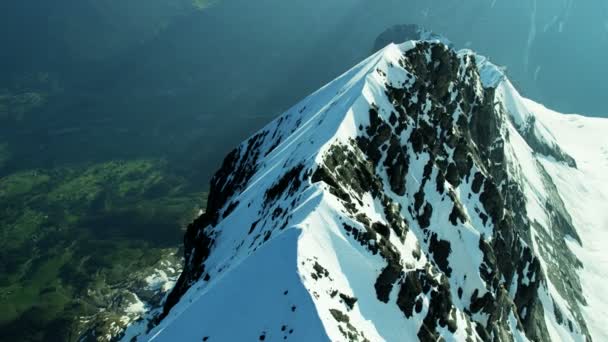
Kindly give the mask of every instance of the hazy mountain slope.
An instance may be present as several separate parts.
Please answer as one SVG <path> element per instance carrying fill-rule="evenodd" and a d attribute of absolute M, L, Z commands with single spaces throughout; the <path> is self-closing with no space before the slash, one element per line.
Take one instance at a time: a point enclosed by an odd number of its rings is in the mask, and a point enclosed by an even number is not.
<path fill-rule="evenodd" d="M 588 305 L 606 287 L 599 282 L 607 271 L 602 266 L 586 266 L 595 251 L 580 252 L 587 240 L 603 237 L 601 218 L 593 228 L 579 228 L 588 211 L 568 205 L 564 198 L 571 191 L 560 182 L 559 175 L 586 173 L 573 147 L 563 148 L 555 130 L 563 130 L 561 116 L 520 97 L 500 69 L 470 51 L 455 52 L 439 42 L 420 41 L 386 47 L 295 106 L 232 151 L 212 180 L 207 211 L 189 227 L 184 240 L 186 266 L 165 306 L 164 319 L 147 336 L 157 340 L 224 340 L 245 339 L 276 340 L 432 340 L 440 336 L 450 340 L 575 340 L 600 339 L 606 333 L 595 317 L 607 308 L 601 300 Z M 594 189 L 596 197 L 606 196 L 602 189 Z"/>

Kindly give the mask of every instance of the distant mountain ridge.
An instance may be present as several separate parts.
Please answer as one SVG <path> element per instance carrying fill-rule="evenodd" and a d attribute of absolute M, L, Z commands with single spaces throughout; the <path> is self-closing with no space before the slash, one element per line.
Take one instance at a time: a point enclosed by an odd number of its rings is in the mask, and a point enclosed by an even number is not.
<path fill-rule="evenodd" d="M 601 132 L 608 127 L 608 120 L 560 115 L 520 96 L 500 68 L 470 50 L 454 51 L 437 40 L 391 44 L 299 103 L 233 150 L 213 178 L 206 212 L 190 225 L 184 239 L 186 266 L 167 302 L 159 324 L 141 338 L 156 340 L 316 340 L 351 341 L 446 340 L 491 341 L 603 340 L 608 334 L 599 317 L 607 308 L 603 295 L 608 269 L 594 263 L 608 235 L 605 228 L 608 216 L 597 209 L 607 200 L 608 143 Z"/>

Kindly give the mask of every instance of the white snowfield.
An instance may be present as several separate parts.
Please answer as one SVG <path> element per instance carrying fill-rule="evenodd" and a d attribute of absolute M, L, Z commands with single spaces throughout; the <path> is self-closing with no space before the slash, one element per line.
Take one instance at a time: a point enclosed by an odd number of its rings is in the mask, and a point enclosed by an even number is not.
<path fill-rule="evenodd" d="M 594 341 L 608 341 L 608 255 L 606 247 L 608 243 L 608 119 L 592 118 L 573 114 L 565 115 L 548 109 L 526 98 L 523 103 L 548 129 L 555 137 L 560 147 L 577 161 L 577 169 L 571 168 L 547 158 L 539 159 L 555 183 L 564 202 L 572 217 L 574 225 L 582 241 L 582 245 L 570 240 L 568 245 L 582 262 L 583 268 L 580 273 L 583 290 L 588 305 L 581 307 Z"/>
<path fill-rule="evenodd" d="M 304 100 L 262 130 L 281 137 L 279 145 L 269 149 L 270 141 L 265 141 L 260 150 L 271 152 L 259 157 L 257 170 L 244 189 L 231 198 L 238 205 L 213 229 L 215 242 L 205 265 L 209 279 L 194 283 L 166 318 L 139 340 L 168 341 L 415 341 L 431 306 L 429 295 L 420 294 L 421 308 L 407 318 L 397 305 L 399 286 L 393 286 L 387 302 L 379 301 L 374 284 L 387 263 L 380 254 L 374 254 L 344 229 L 344 224 L 359 228 L 362 224 L 346 214 L 344 203 L 322 182 L 312 183 L 305 179 L 295 196 L 284 195 L 268 210 L 264 195 L 287 171 L 299 165 L 312 169 L 321 164 L 331 147 L 341 144 L 354 151 L 352 142 L 370 122 L 369 109 L 375 105 L 381 118 L 387 121 L 394 109 L 386 94 L 387 85 L 407 85 L 417 78 L 398 62 L 407 51 L 416 47 L 419 42 L 411 41 L 400 45 L 389 45 Z M 510 164 L 509 174 L 520 181 L 529 219 L 538 223 L 533 229 L 532 237 L 547 233 L 552 236 L 546 205 L 549 196 L 539 168 L 543 167 L 555 184 L 582 243 L 567 237 L 567 244 L 584 266 L 578 270 L 586 304 L 579 305 L 593 341 L 608 341 L 608 159 L 608 120 L 556 113 L 520 96 L 500 70 L 483 58 L 463 50 L 457 55 L 476 57 L 481 72 L 476 88 L 479 93 L 486 87 L 496 88 L 497 104 L 505 114 L 502 134 L 509 139 L 505 151 Z M 472 178 L 455 188 L 445 181 L 445 187 L 457 195 L 467 219 L 454 226 L 448 220 L 452 207 L 446 193 L 440 194 L 430 181 L 424 188 L 426 201 L 434 206 L 429 227 L 440 239 L 450 242 L 451 249 L 448 260 L 452 275 L 447 278 L 454 308 L 450 312 L 456 323 L 455 331 L 437 326 L 437 333 L 447 341 L 481 340 L 473 326 L 488 321 L 488 314 L 468 312 L 474 292 L 482 296 L 487 285 L 479 271 L 484 261 L 479 246 L 480 239 L 491 239 L 494 225 L 479 218 L 485 209 L 471 186 Z M 428 154 L 410 151 L 405 195 L 399 196 L 390 190 L 385 171 L 377 170 L 385 185 L 385 191 L 392 200 L 402 205 L 400 214 L 408 221 L 409 230 L 402 240 L 392 232 L 389 239 L 398 252 L 405 273 L 435 264 L 428 242 L 418 222 L 407 209 L 421 185 Z M 572 313 L 572 303 L 548 280 L 539 291 L 549 338 L 555 341 L 585 341 L 585 336 Z M 532 121 L 536 138 L 549 146 L 557 146 L 576 161 L 577 168 L 533 151 L 520 132 Z M 375 222 L 388 223 L 382 204 L 370 194 L 363 194 L 356 202 L 357 210 Z M 511 340 L 528 341 L 513 310 L 509 313 L 507 330 Z M 275 209 L 290 207 L 288 214 L 290 224 L 283 229 L 273 228 Z M 554 262 L 533 237 L 534 248 L 544 269 Z M 461 112 L 447 113 L 456 121 Z M 556 319 L 555 309 L 560 308 L 562 319 Z M 407 144 L 407 133 L 402 133 L 401 142 Z M 506 288 L 512 297 L 518 289 Z M 525 284 L 536 279 L 518 279 Z M 415 250 L 422 250 L 421 256 L 415 257 Z M 433 270 L 438 280 L 443 274 Z M 573 322 L 570 329 L 563 321 Z M 452 98 L 457 95 L 451 86 Z"/>

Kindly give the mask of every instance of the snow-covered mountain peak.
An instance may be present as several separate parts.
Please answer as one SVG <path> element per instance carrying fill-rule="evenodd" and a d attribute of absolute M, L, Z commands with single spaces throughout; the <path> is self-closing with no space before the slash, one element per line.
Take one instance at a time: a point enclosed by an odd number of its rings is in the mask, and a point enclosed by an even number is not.
<path fill-rule="evenodd" d="M 582 283 L 583 263 L 578 252 L 588 235 L 580 236 L 578 213 L 572 214 L 566 202 L 559 175 L 579 173 L 573 150 L 562 148 L 552 129 L 551 113 L 519 95 L 500 68 L 470 51 L 455 51 L 438 40 L 389 45 L 287 111 L 232 151 L 212 180 L 207 211 L 189 226 L 184 241 L 186 266 L 167 302 L 160 323 L 146 336 L 155 340 L 239 341 L 244 340 L 351 341 L 470 340 L 586 340 L 606 333 L 605 328 L 591 318 L 590 310 L 606 309 Z"/>

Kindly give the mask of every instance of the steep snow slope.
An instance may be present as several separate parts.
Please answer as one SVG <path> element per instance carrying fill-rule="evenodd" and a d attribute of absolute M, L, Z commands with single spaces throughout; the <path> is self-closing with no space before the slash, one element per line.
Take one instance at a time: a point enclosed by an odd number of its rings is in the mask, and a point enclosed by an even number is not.
<path fill-rule="evenodd" d="M 499 68 L 470 51 L 455 52 L 438 41 L 414 41 L 388 46 L 286 112 L 229 154 L 213 179 L 207 212 L 190 225 L 184 239 L 186 267 L 167 301 L 160 323 L 141 339 L 224 341 L 242 340 L 357 341 L 444 340 L 601 340 L 607 332 L 599 320 L 608 305 L 600 299 L 607 267 L 593 260 L 602 257 L 596 246 L 605 235 L 606 218 L 591 211 L 605 202 L 606 193 L 595 186 L 605 176 L 592 165 L 593 153 L 561 135 L 570 132 L 567 119 L 520 97 Z"/>
<path fill-rule="evenodd" d="M 608 297 L 604 294 L 608 293 L 608 256 L 605 249 L 608 242 L 608 164 L 608 120 L 574 115 L 563 115 L 547 109 L 540 105 L 529 100 L 525 100 L 526 107 L 553 132 L 563 150 L 576 159 L 578 169 L 568 167 L 549 158 L 542 158 L 541 163 L 554 181 L 565 204 L 571 214 L 573 222 L 581 239 L 582 245 L 570 240 L 568 245 L 573 250 L 584 266 L 581 272 L 581 283 L 588 305 L 582 308 L 583 314 L 588 324 L 591 334 L 596 341 L 608 341 L 608 329 L 605 324 L 608 316 Z"/>

